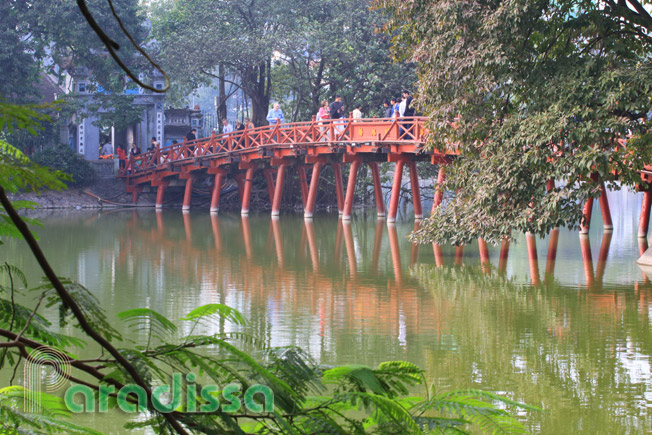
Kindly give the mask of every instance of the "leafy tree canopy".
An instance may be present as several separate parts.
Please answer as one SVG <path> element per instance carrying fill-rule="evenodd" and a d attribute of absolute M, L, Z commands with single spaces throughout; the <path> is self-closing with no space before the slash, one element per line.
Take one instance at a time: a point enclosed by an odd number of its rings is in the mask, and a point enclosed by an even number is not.
<path fill-rule="evenodd" d="M 164 1 L 151 9 L 154 38 L 159 44 L 162 61 L 176 84 L 176 93 L 183 95 L 215 78 L 232 80 L 252 99 L 253 119 L 256 124 L 264 124 L 270 99 L 294 101 L 286 106 L 286 119 L 306 119 L 317 111 L 321 99 L 330 99 L 340 92 L 349 106 L 358 101 L 370 109 L 381 105 L 383 99 L 414 83 L 414 67 L 401 63 L 393 63 L 388 55 L 389 38 L 374 32 L 382 23 L 379 13 L 369 10 L 370 2 L 349 0 L 303 1 L 276 0 L 258 1 L 231 0 L 214 3 L 195 0 L 181 2 Z"/>
<path fill-rule="evenodd" d="M 573 0 L 501 1 L 472 0 L 468 2 L 419 0 L 411 2 L 395 0 L 376 0 L 376 6 L 385 10 L 389 18 L 386 30 L 394 34 L 394 56 L 418 62 L 419 82 L 417 104 L 430 118 L 430 148 L 458 148 L 461 154 L 448 168 L 446 189 L 459 193 L 425 223 L 416 236 L 423 241 L 460 244 L 481 237 L 496 244 L 515 230 L 543 234 L 558 226 L 578 227 L 582 218 L 581 206 L 586 199 L 598 195 L 598 186 L 591 177 L 606 181 L 609 187 L 632 186 L 640 182 L 639 170 L 652 160 L 651 138 L 645 118 L 651 107 L 652 81 L 650 56 L 652 19 L 640 3 L 634 0 L 594 2 Z M 550 192 L 545 191 L 547 180 L 555 180 L 557 186 Z"/>
<path fill-rule="evenodd" d="M 89 28 L 75 0 L 50 1 L 46 0 L 12 0 L 3 2 L 0 9 L 0 73 L 3 78 L 0 88 L 0 94 L 7 98 L 23 101 L 34 94 L 34 83 L 38 78 L 39 69 L 56 75 L 67 68 L 86 67 L 92 70 L 94 80 L 106 89 L 121 91 L 125 85 L 122 74 L 116 74 L 117 66 L 107 54 L 104 46 L 100 40 Z M 143 60 L 135 55 L 135 51 L 114 17 L 106 0 L 86 0 L 89 10 L 108 35 L 120 45 L 119 52 L 128 66 L 135 68 L 143 65 Z M 137 43 L 143 42 L 149 31 L 146 20 L 139 7 L 137 0 L 112 0 L 116 13 Z"/>

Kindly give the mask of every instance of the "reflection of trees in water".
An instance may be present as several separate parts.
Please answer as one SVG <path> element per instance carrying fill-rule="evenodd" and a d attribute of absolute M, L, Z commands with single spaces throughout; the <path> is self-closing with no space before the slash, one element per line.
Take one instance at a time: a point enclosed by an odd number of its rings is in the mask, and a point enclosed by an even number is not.
<path fill-rule="evenodd" d="M 652 375 L 650 371 L 651 338 L 652 284 L 638 283 L 627 288 L 603 286 L 602 281 L 610 240 L 610 233 L 601 242 L 602 248 L 594 270 L 588 237 L 581 239 L 586 286 L 577 287 L 562 286 L 548 274 L 540 285 L 522 285 L 495 269 L 488 270 L 482 267 L 436 267 L 420 265 L 412 272 L 424 288 L 430 289 L 441 327 L 439 339 L 428 355 L 427 368 L 432 378 L 438 380 L 440 387 L 469 385 L 515 392 L 517 399 L 534 404 L 541 404 L 557 416 L 550 418 L 544 416 L 538 433 L 568 433 L 568 428 L 595 428 L 594 433 L 623 433 L 623 427 L 637 432 L 650 425 L 649 418 L 641 418 L 640 412 L 648 403 L 643 393 L 652 389 Z M 553 426 L 562 422 L 568 426 Z"/>

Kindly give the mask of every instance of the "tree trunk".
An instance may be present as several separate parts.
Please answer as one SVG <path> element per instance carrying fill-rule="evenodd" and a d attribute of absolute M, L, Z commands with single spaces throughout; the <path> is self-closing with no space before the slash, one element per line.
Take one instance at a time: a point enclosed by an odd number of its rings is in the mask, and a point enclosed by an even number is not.
<path fill-rule="evenodd" d="M 226 91 L 225 86 L 226 88 L 225 80 L 224 65 L 220 63 L 218 67 L 218 79 L 219 83 L 218 88 L 218 95 L 219 101 L 217 109 L 218 124 L 218 128 L 219 132 L 222 132 L 222 119 L 225 119 L 227 116 Z"/>
<path fill-rule="evenodd" d="M 247 69 L 243 75 L 243 81 L 242 86 L 244 90 L 251 99 L 252 113 L 252 122 L 257 126 L 267 125 L 266 118 L 270 100 L 271 74 L 271 60 L 269 60 Z"/>

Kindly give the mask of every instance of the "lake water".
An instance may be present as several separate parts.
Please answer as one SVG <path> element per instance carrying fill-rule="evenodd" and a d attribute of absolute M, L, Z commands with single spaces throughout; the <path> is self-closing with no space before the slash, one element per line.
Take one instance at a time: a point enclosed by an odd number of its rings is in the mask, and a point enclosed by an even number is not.
<path fill-rule="evenodd" d="M 489 247 L 491 267 L 481 267 L 477 243 L 461 251 L 445 246 L 436 255 L 432 245 L 414 246 L 406 239 L 414 224 L 407 219 L 393 227 L 376 220 L 374 211 L 358 213 L 350 224 L 342 224 L 336 214 L 317 215 L 313 222 L 305 222 L 300 215 L 284 215 L 273 221 L 266 215 L 253 215 L 246 220 L 235 214 L 209 215 L 205 210 L 156 212 L 144 209 L 45 213 L 39 233 L 43 249 L 59 275 L 75 279 L 91 289 L 112 320 L 119 311 L 146 306 L 176 320 L 201 304 L 220 302 L 238 309 L 250 320 L 244 329 L 274 346 L 297 345 L 305 349 L 321 364 L 359 363 L 374 366 L 385 360 L 406 360 L 422 366 L 437 389 L 483 388 L 544 408 L 541 412 L 523 414 L 532 432 L 547 434 L 605 434 L 648 433 L 651 427 L 652 385 L 652 285 L 635 264 L 639 251 L 636 230 L 641 197 L 623 192 L 610 193 L 615 231 L 603 234 L 597 202 L 589 239 L 563 229 L 559 232 L 556 262 L 547 261 L 550 237 L 537 240 L 538 264 L 528 259 L 525 235 L 512 244 L 506 261 L 500 261 L 500 247 Z M 17 264 L 33 279 L 42 275 L 21 241 L 10 240 L 0 248 L 0 260 Z M 121 433 L 114 419 L 96 416 L 79 420 L 106 432 Z M 142 341 L 145 337 L 122 329 L 131 340 Z M 58 313 L 42 311 L 57 325 Z M 220 324 L 214 330 L 228 330 L 232 326 Z M 75 333 L 68 325 L 62 332 Z"/>

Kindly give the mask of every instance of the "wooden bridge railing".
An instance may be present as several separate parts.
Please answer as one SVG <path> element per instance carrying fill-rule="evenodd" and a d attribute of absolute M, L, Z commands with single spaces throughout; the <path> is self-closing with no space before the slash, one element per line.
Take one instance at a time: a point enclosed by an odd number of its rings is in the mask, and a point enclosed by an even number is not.
<path fill-rule="evenodd" d="M 125 167 L 120 169 L 119 175 L 129 177 L 143 174 L 160 166 L 185 159 L 239 152 L 269 146 L 287 146 L 337 144 L 345 145 L 368 142 L 381 143 L 403 143 L 424 144 L 428 132 L 424 126 L 426 117 L 411 117 L 397 119 L 377 118 L 353 119 L 349 118 L 302 122 L 259 127 L 252 129 L 246 129 L 218 135 L 214 133 L 208 137 L 163 147 L 135 156 L 130 156 Z"/>

